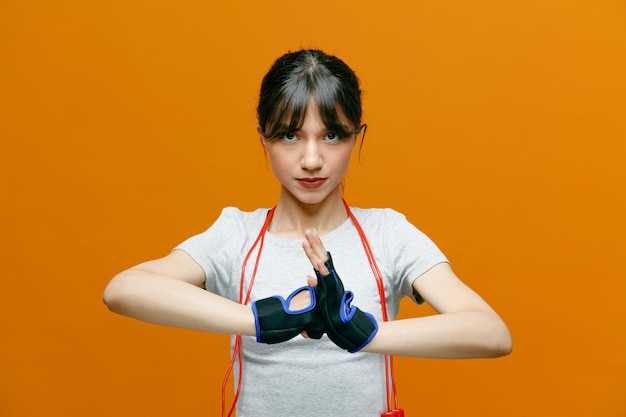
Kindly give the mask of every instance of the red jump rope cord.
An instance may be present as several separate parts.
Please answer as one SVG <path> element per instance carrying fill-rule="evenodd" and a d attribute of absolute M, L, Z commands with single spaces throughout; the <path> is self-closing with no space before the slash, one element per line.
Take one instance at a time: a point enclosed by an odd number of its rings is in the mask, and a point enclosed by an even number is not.
<path fill-rule="evenodd" d="M 383 321 L 388 321 L 384 283 L 381 273 L 376 262 L 368 240 L 360 224 L 352 212 L 346 201 L 342 199 L 347 212 L 353 223 L 359 235 L 377 283 L 381 305 Z M 396 389 L 392 355 L 384 355 L 386 380 L 386 392 L 387 406 L 388 410 L 392 410 L 390 402 L 389 388 L 391 379 L 391 385 L 393 396 L 393 409 L 397 409 L 397 393 Z"/>
<path fill-rule="evenodd" d="M 260 232 L 243 261 L 240 279 L 240 284 L 239 303 L 244 305 L 248 303 L 259 263 L 260 257 L 264 242 L 266 232 L 274 213 L 275 207 L 268 212 Z M 230 409 L 227 415 L 229 417 L 233 414 L 241 390 L 242 380 L 242 369 L 243 365 L 242 356 L 242 340 L 241 335 L 236 335 L 235 343 L 229 366 L 222 385 L 222 417 L 226 417 L 225 410 L 225 398 L 226 386 L 236 360 L 238 361 L 239 365 L 238 380 L 236 392 Z M 259 244 L 259 249 L 258 249 L 254 267 L 251 278 L 245 298 L 243 295 L 243 290 L 245 286 L 245 267 L 256 245 Z"/>

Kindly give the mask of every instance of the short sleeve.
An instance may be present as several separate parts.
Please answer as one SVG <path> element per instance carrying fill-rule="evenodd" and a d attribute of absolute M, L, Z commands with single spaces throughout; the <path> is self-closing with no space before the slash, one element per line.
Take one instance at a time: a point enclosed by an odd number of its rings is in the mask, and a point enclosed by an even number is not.
<path fill-rule="evenodd" d="M 223 209 L 217 220 L 205 231 L 189 238 L 176 246 L 173 250 L 181 250 L 188 254 L 205 272 L 205 286 L 208 291 L 218 292 L 218 280 L 220 279 L 228 281 L 232 275 L 234 262 L 240 258 L 241 249 L 245 239 L 245 235 L 241 221 L 241 213 L 237 208 L 229 207 Z"/>
<path fill-rule="evenodd" d="M 394 271 L 394 276 L 399 277 L 400 286 L 399 291 L 402 296 L 409 296 L 416 302 L 420 304 L 424 302 L 423 298 L 413 289 L 413 282 L 424 273 L 439 263 L 448 262 L 444 254 L 428 236 L 407 220 L 404 215 L 391 209 L 387 209 L 385 214 L 386 220 L 386 240 L 385 245 L 387 258 Z"/>

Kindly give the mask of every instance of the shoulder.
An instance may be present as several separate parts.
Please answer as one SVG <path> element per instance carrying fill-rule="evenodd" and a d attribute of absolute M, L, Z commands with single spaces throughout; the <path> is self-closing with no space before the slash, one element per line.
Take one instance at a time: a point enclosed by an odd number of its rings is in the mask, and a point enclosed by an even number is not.
<path fill-rule="evenodd" d="M 391 208 L 364 208 L 350 207 L 357 220 L 363 225 L 364 228 L 380 228 L 387 229 L 391 226 L 396 226 L 410 225 L 405 215 Z"/>
<path fill-rule="evenodd" d="M 267 214 L 267 209 L 260 208 L 252 211 L 245 211 L 235 207 L 224 207 L 217 219 L 206 229 L 202 232 L 195 235 L 183 242 L 180 246 L 185 247 L 192 245 L 206 247 L 206 245 L 218 248 L 234 245 L 238 247 L 245 243 L 251 233 L 260 229 Z"/>
<path fill-rule="evenodd" d="M 237 207 L 232 206 L 228 206 L 223 208 L 220 214 L 220 217 L 226 217 L 243 219 L 247 219 L 264 216 L 268 212 L 269 208 L 258 208 L 251 211 L 243 210 Z"/>
<path fill-rule="evenodd" d="M 365 209 L 356 208 L 351 209 L 367 235 L 371 235 L 373 239 L 381 243 L 389 251 L 402 255 L 408 250 L 414 253 L 429 252 L 433 252 L 439 254 L 439 250 L 428 236 L 411 222 L 407 218 L 404 214 L 391 208 L 375 208 Z"/>
<path fill-rule="evenodd" d="M 224 208 L 223 208 L 216 222 L 225 223 L 236 224 L 245 229 L 256 226 L 263 223 L 268 213 L 269 209 L 265 208 L 260 208 L 250 211 L 246 211 L 236 207 L 229 206 Z"/>
<path fill-rule="evenodd" d="M 243 210 L 238 207 L 228 206 L 223 208 L 221 214 L 220 212 L 220 217 L 232 218 L 233 219 L 238 219 L 242 221 L 248 221 L 258 219 L 264 219 L 268 212 L 270 208 L 259 208 L 252 210 Z"/>

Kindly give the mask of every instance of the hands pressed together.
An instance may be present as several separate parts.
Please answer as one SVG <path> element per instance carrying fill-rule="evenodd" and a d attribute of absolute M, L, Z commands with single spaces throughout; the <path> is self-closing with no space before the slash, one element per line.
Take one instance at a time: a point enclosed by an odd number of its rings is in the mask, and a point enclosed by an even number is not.
<path fill-rule="evenodd" d="M 306 235 L 303 247 L 313 266 L 317 279 L 309 277 L 308 285 L 297 289 L 285 299 L 279 295 L 258 300 L 252 303 L 257 335 L 257 342 L 272 344 L 286 341 L 303 332 L 310 338 L 319 339 L 325 333 L 339 347 L 350 352 L 357 352 L 370 342 L 378 330 L 376 319 L 370 314 L 352 305 L 353 293 L 344 289 L 343 284 L 334 267 L 330 253 L 325 250 L 318 235 L 313 231 L 309 231 Z"/>

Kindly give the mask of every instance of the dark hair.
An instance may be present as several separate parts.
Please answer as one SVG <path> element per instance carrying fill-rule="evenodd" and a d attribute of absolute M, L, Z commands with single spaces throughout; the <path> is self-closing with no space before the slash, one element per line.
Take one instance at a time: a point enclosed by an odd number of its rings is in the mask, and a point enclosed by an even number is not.
<path fill-rule="evenodd" d="M 362 114 L 361 101 L 361 92 L 357 76 L 341 59 L 318 50 L 302 50 L 295 52 L 289 52 L 277 59 L 264 78 L 261 85 L 257 114 L 261 134 L 268 139 L 278 138 L 284 134 L 296 132 L 301 128 L 308 105 L 312 97 L 317 106 L 321 117 L 327 129 L 341 137 L 346 137 L 359 132 L 362 128 L 361 121 Z"/>

